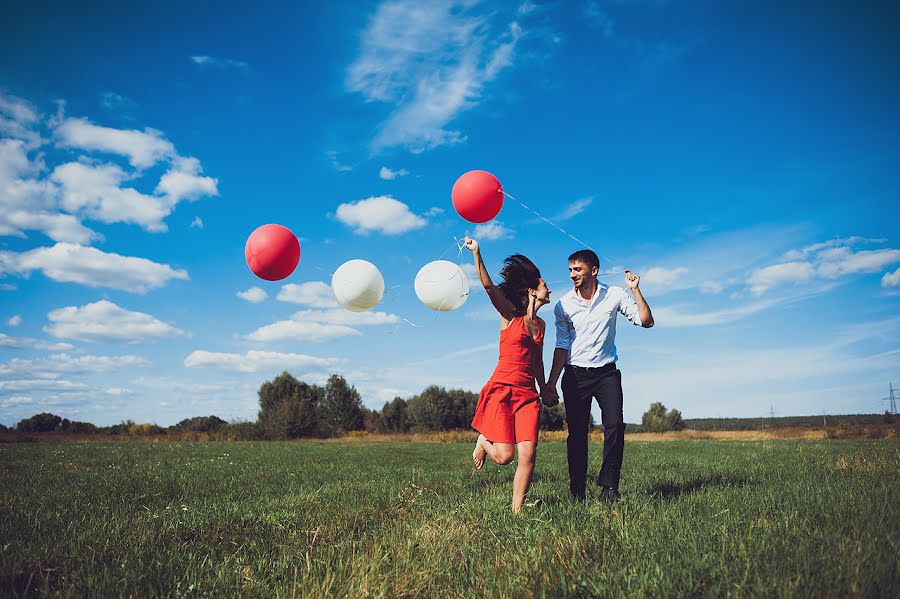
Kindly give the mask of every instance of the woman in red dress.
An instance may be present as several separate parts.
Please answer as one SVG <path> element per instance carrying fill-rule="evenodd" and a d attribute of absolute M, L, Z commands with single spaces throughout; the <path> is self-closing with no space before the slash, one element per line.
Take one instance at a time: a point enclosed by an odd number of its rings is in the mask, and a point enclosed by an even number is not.
<path fill-rule="evenodd" d="M 538 437 L 540 409 L 539 395 L 535 387 L 535 381 L 543 394 L 545 382 L 542 352 L 545 322 L 537 316 L 538 309 L 549 302 L 550 291 L 536 266 L 525 256 L 516 254 L 505 259 L 501 274 L 503 282 L 495 286 L 486 270 L 477 241 L 467 237 L 464 246 L 472 251 L 477 273 L 493 305 L 501 316 L 498 366 L 480 393 L 472 425 L 480 433 L 473 452 L 473 460 L 476 468 L 481 469 L 486 455 L 501 466 L 511 463 L 517 450 L 518 459 L 513 488 L 512 510 L 516 513 L 520 512 L 533 475 Z"/>

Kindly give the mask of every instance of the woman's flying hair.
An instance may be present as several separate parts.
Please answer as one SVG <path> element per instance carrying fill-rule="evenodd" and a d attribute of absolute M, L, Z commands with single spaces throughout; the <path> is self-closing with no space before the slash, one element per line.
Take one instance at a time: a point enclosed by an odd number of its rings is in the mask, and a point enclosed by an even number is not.
<path fill-rule="evenodd" d="M 523 316 L 528 305 L 528 290 L 537 288 L 541 278 L 540 270 L 526 257 L 520 254 L 515 254 L 505 258 L 500 274 L 503 280 L 497 287 L 515 307 L 515 316 Z"/>

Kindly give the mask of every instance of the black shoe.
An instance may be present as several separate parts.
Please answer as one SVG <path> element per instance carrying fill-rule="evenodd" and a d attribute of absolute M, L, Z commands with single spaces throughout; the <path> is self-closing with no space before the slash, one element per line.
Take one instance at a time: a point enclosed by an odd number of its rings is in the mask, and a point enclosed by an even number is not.
<path fill-rule="evenodd" d="M 586 499 L 585 491 L 581 490 L 580 492 L 573 491 L 571 492 L 573 500 L 580 503 L 584 503 Z"/>
<path fill-rule="evenodd" d="M 621 501 L 621 496 L 618 490 L 614 487 L 604 486 L 601 492 L 601 499 L 609 503 L 616 503 Z"/>

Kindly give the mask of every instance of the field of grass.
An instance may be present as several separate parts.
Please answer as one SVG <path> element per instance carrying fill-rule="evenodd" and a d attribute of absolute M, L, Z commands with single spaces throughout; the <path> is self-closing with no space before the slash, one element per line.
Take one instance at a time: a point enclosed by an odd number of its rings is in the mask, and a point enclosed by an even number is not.
<path fill-rule="evenodd" d="M 515 518 L 509 511 L 513 470 L 489 464 L 480 473 L 471 469 L 469 444 L 358 441 L 227 443 L 76 442 L 0 444 L 0 595 L 165 596 L 555 597 L 616 596 L 900 596 L 900 440 L 812 440 L 627 442 L 622 487 L 624 502 L 611 507 L 590 496 L 584 505 L 568 501 L 565 443 L 542 443 L 531 498 L 544 502 Z M 602 446 L 591 444 L 591 472 L 597 472 Z"/>

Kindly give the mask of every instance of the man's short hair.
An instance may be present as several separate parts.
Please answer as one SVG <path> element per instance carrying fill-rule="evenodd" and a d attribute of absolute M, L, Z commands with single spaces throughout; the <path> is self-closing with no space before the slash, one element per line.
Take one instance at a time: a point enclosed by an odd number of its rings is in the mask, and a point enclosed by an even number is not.
<path fill-rule="evenodd" d="M 575 252 L 569 256 L 568 260 L 570 263 L 580 261 L 587 265 L 589 269 L 595 267 L 599 269 L 599 259 L 594 251 L 587 249 L 583 249 Z"/>

